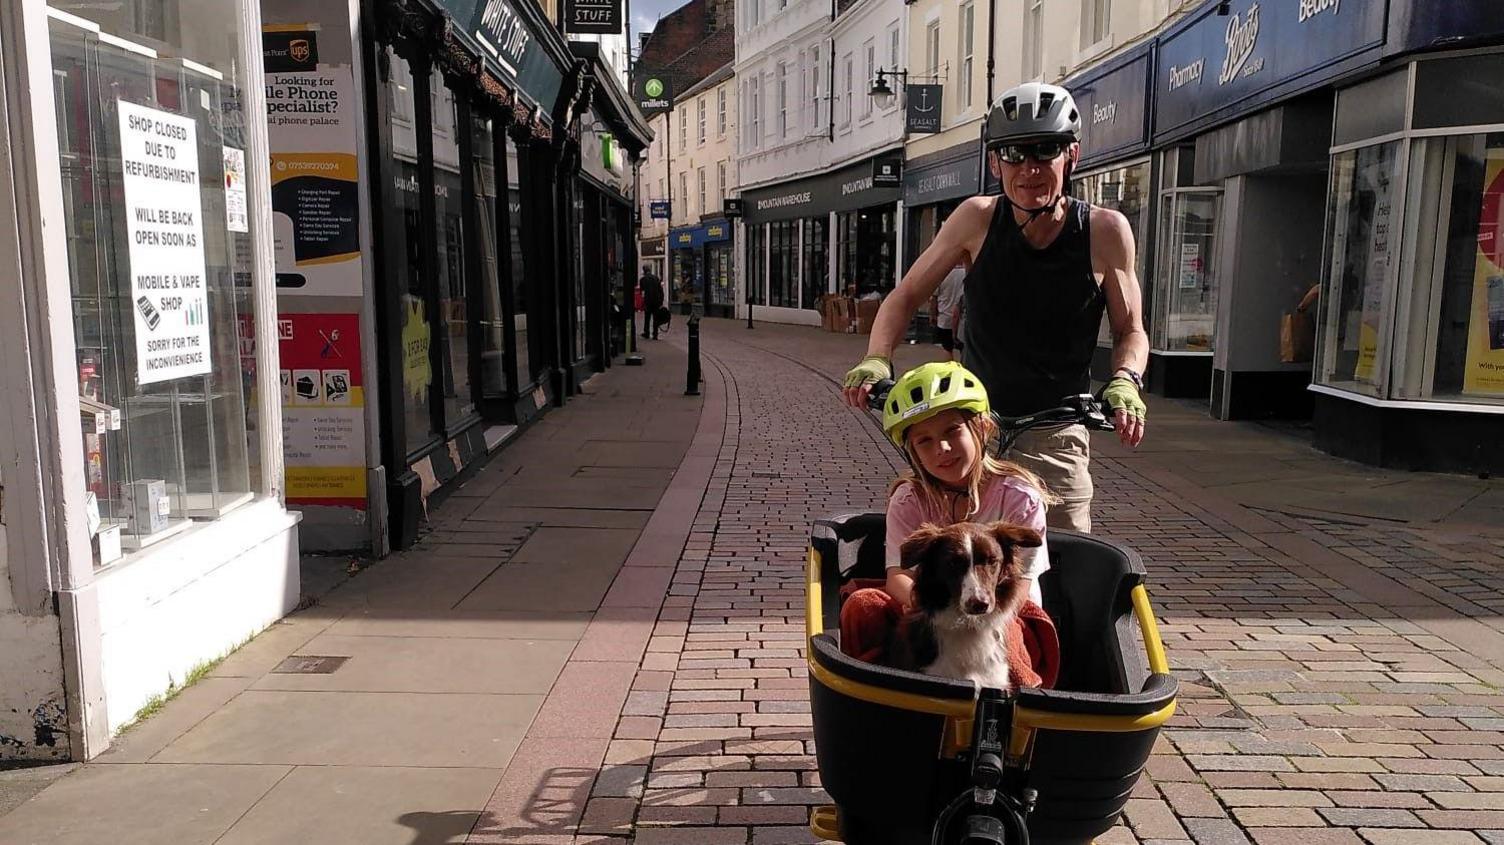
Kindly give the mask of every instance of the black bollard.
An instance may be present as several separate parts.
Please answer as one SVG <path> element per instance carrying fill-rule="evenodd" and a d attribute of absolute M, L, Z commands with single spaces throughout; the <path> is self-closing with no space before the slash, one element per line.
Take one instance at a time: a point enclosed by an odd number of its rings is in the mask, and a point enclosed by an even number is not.
<path fill-rule="evenodd" d="M 747 329 L 754 329 L 753 318 L 753 299 L 749 293 L 746 303 L 747 305 Z"/>
<path fill-rule="evenodd" d="M 688 322 L 687 336 L 688 340 L 688 358 L 685 396 L 696 396 L 700 394 L 699 385 L 701 380 L 700 345 L 700 337 L 699 318 L 698 314 L 692 314 Z"/>

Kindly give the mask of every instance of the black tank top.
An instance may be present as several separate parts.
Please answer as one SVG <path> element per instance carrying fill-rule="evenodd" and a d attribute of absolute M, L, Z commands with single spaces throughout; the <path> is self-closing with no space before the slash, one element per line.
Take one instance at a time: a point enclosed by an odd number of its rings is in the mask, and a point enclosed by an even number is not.
<path fill-rule="evenodd" d="M 1106 299 L 1094 277 L 1091 257 L 1088 203 L 1068 197 L 1065 224 L 1056 239 L 1043 249 L 1036 249 L 1026 242 L 1005 196 L 999 196 L 986 238 L 964 282 L 963 319 L 963 363 L 979 376 L 988 391 L 992 407 L 1005 416 L 1017 416 L 1057 406 L 1065 396 L 1089 391 L 1091 365 Z"/>

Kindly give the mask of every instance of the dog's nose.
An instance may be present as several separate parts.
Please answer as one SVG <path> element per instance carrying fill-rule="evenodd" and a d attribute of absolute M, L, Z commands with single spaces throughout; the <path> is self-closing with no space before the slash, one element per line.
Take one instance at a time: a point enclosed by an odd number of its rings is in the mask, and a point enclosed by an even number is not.
<path fill-rule="evenodd" d="M 975 615 L 981 615 L 987 613 L 990 609 L 990 603 L 984 599 L 976 598 L 974 599 L 968 599 L 965 603 L 964 609 L 968 614 Z"/>

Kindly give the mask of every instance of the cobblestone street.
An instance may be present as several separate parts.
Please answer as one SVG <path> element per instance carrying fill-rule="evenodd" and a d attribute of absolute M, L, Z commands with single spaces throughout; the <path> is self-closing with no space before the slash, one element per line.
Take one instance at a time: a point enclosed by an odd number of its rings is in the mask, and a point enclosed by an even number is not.
<path fill-rule="evenodd" d="M 1191 485 L 1110 446 L 1095 461 L 1098 533 L 1127 542 L 1147 559 L 1153 596 L 1182 692 L 1180 708 L 1129 805 L 1126 822 L 1099 842 L 1216 844 L 1504 843 L 1504 696 L 1500 692 L 1500 540 L 1434 529 L 1296 517 L 1209 501 Z M 727 397 L 725 433 L 710 485 L 582 824 L 580 842 L 693 843 L 807 843 L 807 805 L 823 802 L 813 764 L 803 658 L 800 581 L 810 520 L 822 514 L 878 507 L 898 463 L 871 423 L 837 405 L 833 380 L 857 346 L 850 339 L 779 327 L 748 333 L 715 323 L 706 340 L 710 395 Z"/>

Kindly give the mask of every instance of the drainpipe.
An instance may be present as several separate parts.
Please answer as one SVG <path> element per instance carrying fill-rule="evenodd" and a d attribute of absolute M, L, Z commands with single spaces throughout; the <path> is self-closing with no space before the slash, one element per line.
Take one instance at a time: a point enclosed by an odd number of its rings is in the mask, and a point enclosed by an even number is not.
<path fill-rule="evenodd" d="M 988 22 L 987 27 L 988 35 L 986 69 L 986 98 L 987 108 L 990 112 L 994 96 L 994 85 L 996 13 L 996 0 L 988 0 Z M 987 166 L 985 148 L 987 123 L 984 117 L 979 133 L 979 153 L 982 159 L 978 177 L 977 194 L 985 193 Z"/>
<path fill-rule="evenodd" d="M 829 98 L 828 141 L 833 142 L 835 121 L 834 114 L 834 93 L 836 89 L 836 71 L 835 40 L 832 36 L 829 41 L 828 50 L 829 54 Z M 834 0 L 833 0 L 832 5 L 834 11 Z"/>

